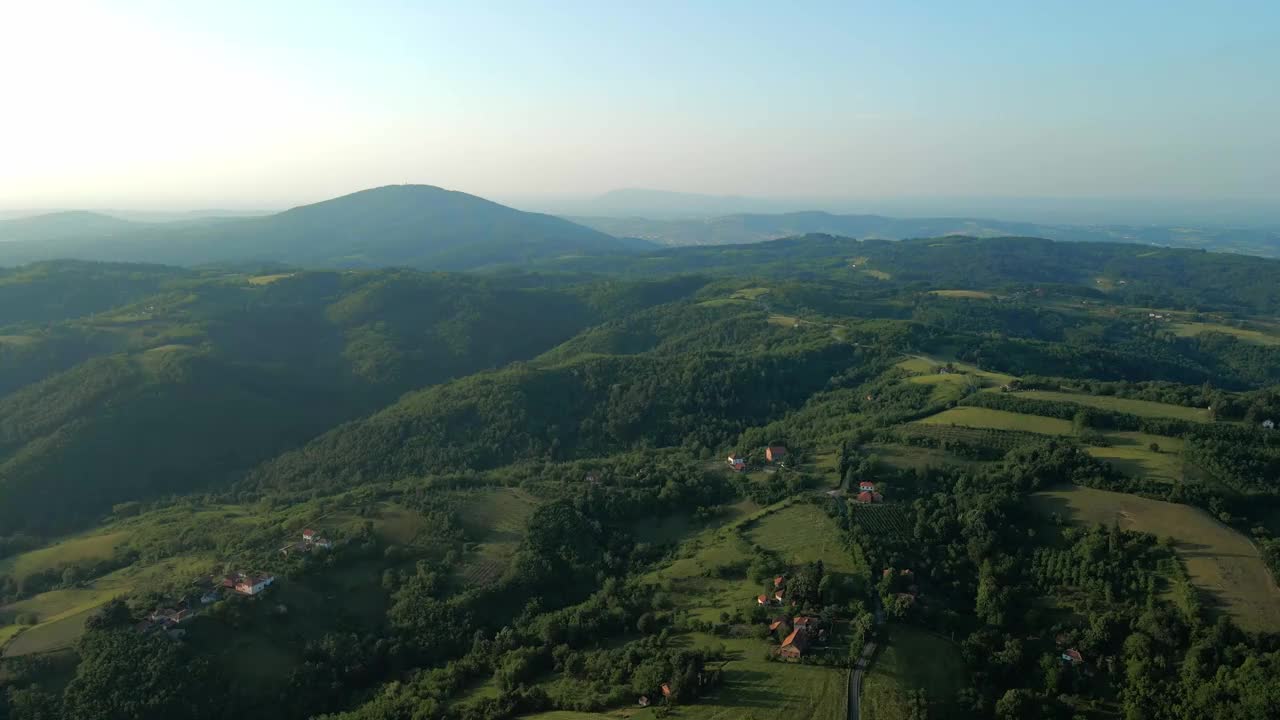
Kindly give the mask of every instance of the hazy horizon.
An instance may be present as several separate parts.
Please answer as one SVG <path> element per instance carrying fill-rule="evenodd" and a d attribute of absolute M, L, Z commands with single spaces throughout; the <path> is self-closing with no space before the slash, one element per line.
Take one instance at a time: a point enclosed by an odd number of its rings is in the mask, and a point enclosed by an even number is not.
<path fill-rule="evenodd" d="M 1267 32 L 1280 24 L 1280 4 L 1248 1 L 1226 9 L 1195 3 L 996 3 L 977 9 L 936 2 L 904 7 L 813 2 L 801 13 L 761 3 L 531 6 L 509 3 L 483 8 L 378 2 L 353 10 L 299 3 L 193 5 L 147 1 L 130 3 L 78 2 L 7 7 L 0 28 L 0 61 L 15 69 L 5 96 L 18 109 L 0 118 L 0 209 L 275 210 L 314 202 L 370 187 L 410 182 L 456 189 L 527 209 L 548 211 L 624 187 L 795 202 L 794 210 L 961 215 L 1066 222 L 1189 222 L 1253 224 L 1280 221 L 1267 209 L 1280 195 L 1280 62 Z"/>

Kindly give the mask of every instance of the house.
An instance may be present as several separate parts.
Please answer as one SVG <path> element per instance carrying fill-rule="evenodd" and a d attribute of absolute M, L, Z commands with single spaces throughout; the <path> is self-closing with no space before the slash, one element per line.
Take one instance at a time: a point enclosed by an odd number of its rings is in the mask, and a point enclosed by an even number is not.
<path fill-rule="evenodd" d="M 883 495 L 879 493 L 871 491 L 861 491 L 856 497 L 856 501 L 860 503 L 866 504 L 882 502 L 883 498 Z"/>
<path fill-rule="evenodd" d="M 236 592 L 246 595 L 253 596 L 260 594 L 269 586 L 274 583 L 275 576 L 268 574 L 248 576 L 241 575 L 235 584 L 233 588 Z"/>
<path fill-rule="evenodd" d="M 817 618 L 806 616 L 797 616 L 793 618 L 793 627 L 798 628 L 806 628 L 806 629 L 814 627 L 818 622 Z"/>
<path fill-rule="evenodd" d="M 317 534 L 315 530 L 309 529 L 304 529 L 302 532 L 302 537 L 305 542 L 310 542 L 315 539 Z"/>
<path fill-rule="evenodd" d="M 776 588 L 780 588 L 785 582 L 785 576 L 779 575 L 774 578 L 773 582 L 773 586 Z"/>
<path fill-rule="evenodd" d="M 1275 430 L 1276 424 L 1272 419 L 1267 419 L 1262 422 L 1261 427 L 1266 430 Z"/>
<path fill-rule="evenodd" d="M 664 697 L 670 698 L 672 694 L 671 686 L 667 683 L 662 683 L 660 687 L 662 693 Z"/>
<path fill-rule="evenodd" d="M 769 603 L 769 599 L 766 595 L 762 594 L 757 596 L 757 601 L 758 605 L 763 606 Z"/>
<path fill-rule="evenodd" d="M 779 603 L 783 602 L 784 596 L 784 592 L 781 590 L 777 590 L 773 595 L 773 600 Z"/>
<path fill-rule="evenodd" d="M 859 481 L 859 492 L 870 492 L 874 493 L 876 488 L 874 482 L 870 481 Z"/>
<path fill-rule="evenodd" d="M 1062 653 L 1061 658 L 1063 661 L 1068 662 L 1073 665 L 1081 664 L 1084 662 L 1081 654 L 1076 648 L 1071 648 L 1066 650 Z"/>
<path fill-rule="evenodd" d="M 647 707 L 651 704 L 648 696 L 643 695 L 638 698 L 638 705 L 643 708 L 643 707 Z"/>
<path fill-rule="evenodd" d="M 807 650 L 809 646 L 809 642 L 808 631 L 803 628 L 796 628 L 783 640 L 779 648 L 778 653 L 782 657 L 795 659 L 801 657 Z"/>
<path fill-rule="evenodd" d="M 784 446 L 769 446 L 766 450 L 766 458 L 769 462 L 774 463 L 780 462 L 785 458 L 787 451 Z"/>

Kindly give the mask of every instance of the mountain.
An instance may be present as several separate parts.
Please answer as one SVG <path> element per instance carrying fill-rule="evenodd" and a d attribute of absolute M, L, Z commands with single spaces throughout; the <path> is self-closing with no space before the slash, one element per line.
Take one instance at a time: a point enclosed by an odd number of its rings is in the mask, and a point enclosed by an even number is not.
<path fill-rule="evenodd" d="M 140 229 L 138 224 L 102 213 L 83 211 L 63 211 L 58 212 L 0 220 L 0 242 L 26 242 L 70 239 L 111 237 Z"/>
<path fill-rule="evenodd" d="M 51 310 L 32 300 L 32 322 L 13 321 L 22 305 L 7 307 L 9 324 L 0 323 L 0 537 L 19 530 L 40 533 L 72 528 L 126 500 L 218 487 L 219 483 L 342 422 L 373 411 L 410 390 L 537 356 L 597 322 L 694 293 L 706 280 L 609 282 L 556 288 L 526 287 L 523 279 L 408 271 L 308 272 L 260 277 L 135 266 L 139 297 L 119 293 L 120 305 L 106 308 L 110 295 L 94 296 L 91 315 L 50 324 Z M 95 287 L 120 278 L 129 266 L 63 262 L 0 278 L 0 298 L 7 289 L 31 284 L 30 298 L 56 295 L 53 285 Z"/>
<path fill-rule="evenodd" d="M 838 235 L 862 238 L 897 239 L 959 235 L 974 237 L 1022 236 L 1081 242 L 1118 242 L 1205 249 L 1280 258 L 1280 228 L 1230 228 L 1222 227 L 1041 224 L 966 217 L 900 218 L 877 215 L 841 215 L 815 211 L 776 214 L 732 214 L 696 219 L 649 219 L 641 217 L 568 217 L 575 222 L 620 237 L 633 237 L 668 246 L 738 244 L 752 243 L 811 233 Z"/>
<path fill-rule="evenodd" d="M 534 259 L 567 255 L 625 253 L 644 243 L 622 240 L 553 216 L 523 212 L 463 193 L 417 184 L 372 189 L 262 217 L 232 218 L 173 224 L 137 224 L 111 219 L 112 232 L 96 235 L 79 228 L 75 234 L 36 233 L 42 225 L 89 227 L 89 223 L 60 223 L 40 218 L 13 221 L 30 231 L 8 235 L 0 224 L 0 238 L 18 241 L 0 245 L 0 264 L 9 265 L 56 258 L 152 262 L 186 266 L 222 263 L 275 263 L 311 267 L 357 267 L 408 266 L 427 269 L 462 269 L 521 264 Z"/>

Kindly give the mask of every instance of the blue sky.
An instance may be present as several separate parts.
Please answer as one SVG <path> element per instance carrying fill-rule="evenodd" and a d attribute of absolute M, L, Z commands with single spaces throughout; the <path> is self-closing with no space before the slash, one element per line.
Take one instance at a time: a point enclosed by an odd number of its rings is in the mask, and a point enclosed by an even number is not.
<path fill-rule="evenodd" d="M 16 72 L 5 93 L 11 109 L 0 121 L 0 207 L 73 206 L 173 207 L 283 205 L 307 202 L 369 186 L 407 181 L 431 183 L 485 195 L 587 195 L 621 187 L 649 187 L 702 193 L 846 197 L 1111 197 L 1263 200 L 1280 197 L 1280 2 L 650 2 L 307 2 L 136 2 L 34 3 L 0 9 L 0 64 Z"/>

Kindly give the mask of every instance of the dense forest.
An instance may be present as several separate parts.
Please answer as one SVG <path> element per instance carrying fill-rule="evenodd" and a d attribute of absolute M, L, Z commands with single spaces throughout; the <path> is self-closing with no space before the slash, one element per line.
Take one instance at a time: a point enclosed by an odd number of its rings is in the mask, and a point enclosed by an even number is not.
<path fill-rule="evenodd" d="M 0 603 L 0 720 L 204 718 L 476 720 L 613 717 L 763 718 L 805 707 L 812 717 L 850 717 L 850 696 L 878 717 L 1174 720 L 1271 718 L 1280 699 L 1280 430 L 1280 261 L 1131 245 L 953 237 L 892 242 L 808 235 L 754 245 L 588 253 L 557 246 L 467 273 L 392 269 L 307 269 L 263 261 L 193 268 L 51 260 L 0 272 Z"/>

